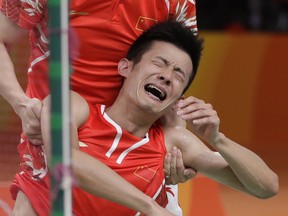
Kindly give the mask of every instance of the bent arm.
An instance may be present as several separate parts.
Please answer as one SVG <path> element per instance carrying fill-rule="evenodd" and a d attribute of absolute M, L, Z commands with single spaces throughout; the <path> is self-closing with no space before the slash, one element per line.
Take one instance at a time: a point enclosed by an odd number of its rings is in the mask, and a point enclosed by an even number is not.
<path fill-rule="evenodd" d="M 278 177 L 265 163 L 260 157 L 248 149 L 229 139 L 219 132 L 220 120 L 212 105 L 194 97 L 191 96 L 178 103 L 178 114 L 187 121 L 189 128 L 194 132 L 184 131 L 181 137 L 188 137 L 179 141 L 184 149 L 186 161 L 189 165 L 197 164 L 194 168 L 200 167 L 198 170 L 220 182 L 227 185 L 246 192 L 260 198 L 268 198 L 273 196 L 278 193 L 279 186 Z M 217 151 L 217 153 L 213 152 L 204 145 L 193 133 L 194 133 Z M 193 145 L 195 150 L 191 149 Z"/>
<path fill-rule="evenodd" d="M 92 194 L 117 203 L 123 205 L 127 207 L 143 213 L 146 215 L 172 215 L 165 210 L 160 207 L 154 200 L 143 193 L 135 187 L 129 183 L 108 167 L 96 159 L 77 149 L 72 148 L 72 152 L 73 162 L 72 160 L 73 171 L 76 176 L 79 187 L 88 192 Z"/>
<path fill-rule="evenodd" d="M 78 137 L 77 129 L 87 118 L 89 114 L 89 107 L 84 99 L 76 93 L 72 93 L 72 127 L 71 129 L 72 137 L 72 168 L 80 188 L 92 194 L 109 200 L 118 203 L 127 207 L 151 216 L 163 215 L 172 216 L 168 211 L 161 207 L 150 197 L 143 193 L 134 186 L 128 182 L 107 166 L 89 155 L 79 150 Z M 43 102 L 43 106 L 41 118 L 41 121 L 43 140 L 47 150 L 49 151 L 50 147 L 49 142 L 50 144 L 49 125 L 49 115 L 50 99 L 46 97 Z M 73 104 L 78 104 L 74 107 Z"/>
<path fill-rule="evenodd" d="M 20 37 L 25 35 L 28 31 L 23 29 L 19 27 L 7 18 L 4 14 L 0 12 L 0 60 L 1 58 L 0 65 L 1 76 L 0 83 L 0 93 L 14 109 L 17 114 L 19 114 L 21 107 L 21 103 L 23 103 L 27 97 L 26 96 L 19 83 L 15 74 L 14 67 L 8 52 L 8 47 L 11 47 Z"/>
<path fill-rule="evenodd" d="M 21 28 L 7 18 L 4 14 L 0 12 L 0 73 L 1 77 L 0 82 L 0 94 L 12 107 L 16 113 L 22 120 L 22 128 L 25 134 L 32 143 L 37 144 L 42 144 L 42 140 L 40 130 L 40 112 L 42 104 L 38 99 L 34 98 L 35 99 L 28 98 L 19 83 L 16 76 L 13 64 L 10 57 L 8 52 L 8 48 L 12 46 L 17 40 L 29 32 Z"/>
<path fill-rule="evenodd" d="M 227 138 L 222 134 L 218 141 L 212 145 L 216 150 L 217 152 L 212 151 L 199 139 L 188 130 L 178 128 L 176 132 L 168 132 L 168 134 L 178 134 L 177 136 L 182 138 L 177 140 L 173 140 L 172 143 L 177 143 L 176 145 L 182 152 L 185 165 L 194 168 L 208 177 L 215 180 L 220 183 L 252 195 L 259 198 L 268 198 L 273 196 L 278 193 L 278 177 L 265 163 L 261 158 L 251 151 L 236 143 Z"/>

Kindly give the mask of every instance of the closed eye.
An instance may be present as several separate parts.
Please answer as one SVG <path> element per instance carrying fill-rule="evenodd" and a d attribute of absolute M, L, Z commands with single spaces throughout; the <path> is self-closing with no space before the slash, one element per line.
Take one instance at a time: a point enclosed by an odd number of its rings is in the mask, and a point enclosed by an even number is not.
<path fill-rule="evenodd" d="M 169 61 L 168 61 L 165 59 L 159 56 L 157 56 L 156 59 L 152 60 L 153 64 L 161 68 L 165 66 L 169 66 L 170 65 Z M 185 74 L 183 70 L 181 68 L 174 66 L 173 71 L 177 73 L 174 74 L 176 74 L 176 78 L 182 82 L 185 82 Z"/>
<path fill-rule="evenodd" d="M 185 76 L 185 74 L 180 68 L 176 67 L 175 66 L 174 71 L 175 71 L 177 76 L 181 79 L 182 82 L 184 82 Z"/>
<path fill-rule="evenodd" d="M 164 63 L 162 62 L 156 61 L 152 61 L 153 64 L 159 67 L 163 67 L 164 65 Z"/>
<path fill-rule="evenodd" d="M 156 56 L 155 59 L 157 59 L 152 61 L 155 62 L 159 65 L 162 66 L 169 66 L 170 65 L 169 61 L 164 58 L 160 56 Z"/>

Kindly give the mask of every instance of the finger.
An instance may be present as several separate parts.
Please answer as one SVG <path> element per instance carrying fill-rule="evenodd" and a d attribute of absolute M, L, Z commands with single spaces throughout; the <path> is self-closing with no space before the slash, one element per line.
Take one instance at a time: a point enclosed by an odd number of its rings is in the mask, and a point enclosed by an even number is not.
<path fill-rule="evenodd" d="M 37 139 L 29 139 L 29 143 L 30 141 L 33 145 L 38 146 L 43 145 L 43 142 L 41 138 L 41 140 Z"/>
<path fill-rule="evenodd" d="M 24 133 L 25 136 L 29 139 L 35 139 L 42 140 L 42 135 L 40 134 L 34 134 L 36 133 L 31 134 L 27 133 L 27 134 Z"/>
<path fill-rule="evenodd" d="M 42 134 L 38 132 L 40 131 L 37 132 L 29 130 L 30 131 L 25 130 L 27 131 L 24 131 L 24 135 L 31 141 L 32 140 L 41 140 L 42 142 Z"/>
<path fill-rule="evenodd" d="M 26 116 L 30 119 L 31 117 L 31 119 L 35 119 L 39 121 L 41 114 L 42 104 L 43 106 L 42 102 L 38 99 L 34 98 L 32 98 L 27 106 L 26 112 Z"/>
<path fill-rule="evenodd" d="M 41 130 L 39 118 L 38 120 L 34 115 L 33 118 L 28 118 L 28 121 L 22 120 L 22 127 L 25 134 L 26 135 L 30 136 L 34 135 L 38 135 L 41 134 Z"/>
<path fill-rule="evenodd" d="M 182 107 L 177 109 L 177 114 L 180 115 L 190 114 L 190 113 L 192 114 L 200 111 L 201 112 L 208 112 L 213 110 L 213 108 L 211 104 L 199 103 L 192 103 L 190 104 L 189 105 L 189 106 Z"/>
<path fill-rule="evenodd" d="M 41 104 L 37 105 L 39 106 L 32 107 L 32 111 L 34 116 L 36 117 L 34 118 L 37 118 L 39 122 L 41 115 L 42 105 L 43 105 L 41 101 Z"/>
<path fill-rule="evenodd" d="M 164 164 L 165 178 L 170 178 L 170 171 L 171 157 L 171 153 L 167 153 L 165 159 Z"/>
<path fill-rule="evenodd" d="M 200 104 L 204 103 L 204 101 L 192 96 L 188 96 L 190 97 L 183 99 L 178 102 L 179 109 L 180 108 L 184 108 L 191 105 L 191 104 L 196 103 Z"/>
<path fill-rule="evenodd" d="M 185 181 L 189 180 L 195 177 L 196 177 L 197 173 L 197 171 L 191 168 L 187 168 L 183 171 L 184 175 Z"/>
<path fill-rule="evenodd" d="M 181 149 L 177 149 L 177 152 L 176 165 L 178 178 L 180 182 L 185 182 L 186 180 L 185 175 L 184 177 L 184 173 L 185 167 L 184 166 L 182 154 L 180 150 Z"/>
<path fill-rule="evenodd" d="M 220 119 L 216 116 L 217 117 L 212 116 L 214 117 L 207 117 L 195 119 L 192 121 L 195 126 L 200 125 L 215 125 L 215 126 L 219 125 Z"/>
<path fill-rule="evenodd" d="M 175 184 L 179 182 L 178 176 L 177 174 L 177 170 L 176 166 L 177 162 L 176 163 L 177 159 L 177 148 L 175 147 L 173 147 L 171 151 L 171 155 L 170 170 L 170 178 L 166 178 L 167 180 L 166 184 Z"/>
<path fill-rule="evenodd" d="M 37 133 L 41 132 L 41 128 L 40 121 L 38 120 L 36 121 L 30 121 L 26 126 L 28 130 L 34 132 L 32 133 Z"/>
<path fill-rule="evenodd" d="M 181 114 L 181 118 L 183 118 L 185 120 L 189 119 L 191 120 L 195 119 L 208 118 L 214 118 L 212 117 L 217 116 L 217 112 L 214 110 L 209 110 L 201 109 L 196 111 L 188 113 L 183 113 Z"/>
<path fill-rule="evenodd" d="M 177 149 L 178 148 L 174 147 L 172 149 L 171 157 L 170 172 L 171 176 L 175 177 L 176 174 L 177 176 L 177 171 L 176 167 L 177 161 Z"/>
<path fill-rule="evenodd" d="M 24 115 L 22 119 L 22 124 L 28 128 L 40 128 L 40 119 L 37 118 L 32 110 L 27 110 L 25 117 Z"/>

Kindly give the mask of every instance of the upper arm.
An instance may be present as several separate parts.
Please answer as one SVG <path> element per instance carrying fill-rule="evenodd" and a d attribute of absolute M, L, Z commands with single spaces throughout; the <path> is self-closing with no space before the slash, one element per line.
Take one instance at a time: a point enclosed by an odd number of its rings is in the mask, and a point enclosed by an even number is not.
<path fill-rule="evenodd" d="M 87 119 L 89 115 L 89 107 L 85 99 L 75 92 L 71 91 L 71 142 L 73 147 L 77 147 L 78 149 L 78 129 Z M 52 97 L 48 96 L 43 100 L 43 105 L 41 113 L 41 129 L 43 141 L 46 153 L 47 153 L 48 161 L 50 157 L 50 114 L 51 98 Z"/>
<path fill-rule="evenodd" d="M 26 34 L 28 33 L 28 30 L 25 29 L 18 26 L 18 25 L 11 21 L 0 11 L 0 43 L 2 43 L 7 46 L 9 46 L 11 45 Z"/>
<path fill-rule="evenodd" d="M 165 139 L 168 152 L 174 145 L 181 150 L 183 157 L 183 161 L 185 166 L 192 167 L 200 172 L 206 173 L 212 170 L 222 168 L 228 165 L 222 156 L 215 152 L 209 149 L 199 138 L 189 131 L 184 128 L 180 127 L 175 127 L 171 128 L 165 129 Z"/>
<path fill-rule="evenodd" d="M 88 118 L 89 114 L 89 108 L 88 104 L 84 98 L 77 93 L 72 91 L 71 92 L 71 121 L 70 121 L 73 126 L 78 129 Z M 43 104 L 41 116 L 41 120 L 43 121 L 43 128 L 41 129 L 45 130 L 41 133 L 47 133 L 48 129 L 50 126 L 49 120 L 50 116 L 51 96 L 49 95 L 43 99 Z"/>
<path fill-rule="evenodd" d="M 78 149 L 79 147 L 78 128 L 80 127 L 87 121 L 90 111 L 87 101 L 81 96 L 77 93 L 72 91 L 71 96 L 71 139 L 72 147 Z"/>
<path fill-rule="evenodd" d="M 89 106 L 87 102 L 82 96 L 77 93 L 72 91 L 71 94 L 71 121 L 74 126 L 78 128 L 84 124 L 88 118 L 90 111 Z"/>

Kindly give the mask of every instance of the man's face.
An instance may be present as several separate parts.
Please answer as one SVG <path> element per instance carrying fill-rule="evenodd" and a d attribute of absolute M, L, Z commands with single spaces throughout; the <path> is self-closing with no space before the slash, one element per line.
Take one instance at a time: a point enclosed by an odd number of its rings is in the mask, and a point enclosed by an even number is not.
<path fill-rule="evenodd" d="M 124 84 L 126 87 L 127 93 L 133 98 L 136 103 L 149 111 L 156 113 L 163 114 L 166 109 L 171 107 L 181 97 L 183 90 L 187 84 L 192 71 L 192 62 L 188 54 L 170 43 L 159 41 L 155 41 L 147 52 L 143 54 L 140 62 L 134 65 L 130 61 L 130 70 Z"/>

